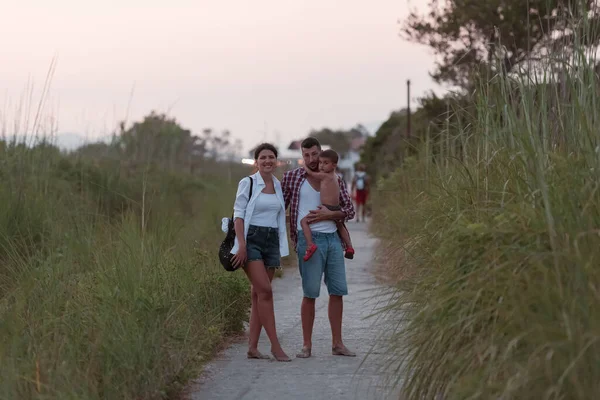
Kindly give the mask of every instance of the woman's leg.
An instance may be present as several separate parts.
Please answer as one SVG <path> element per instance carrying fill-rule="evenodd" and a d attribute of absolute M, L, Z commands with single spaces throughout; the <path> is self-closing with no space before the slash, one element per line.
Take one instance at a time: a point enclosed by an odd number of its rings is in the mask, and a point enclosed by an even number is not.
<path fill-rule="evenodd" d="M 256 290 L 252 284 L 251 293 L 252 297 L 251 298 L 251 311 L 249 327 L 249 343 L 248 356 L 254 358 L 263 358 L 258 349 L 258 345 L 260 334 L 262 329 L 262 325 L 258 313 L 258 296 Z M 274 276 L 275 268 L 267 268 L 267 272 L 268 276 L 270 282 L 272 282 Z"/>
<path fill-rule="evenodd" d="M 290 360 L 282 349 L 277 336 L 275 321 L 271 283 L 266 269 L 262 260 L 248 262 L 244 269 L 256 293 L 257 305 L 256 309 L 260 322 L 265 329 L 271 343 L 271 352 L 278 360 L 285 361 Z"/>

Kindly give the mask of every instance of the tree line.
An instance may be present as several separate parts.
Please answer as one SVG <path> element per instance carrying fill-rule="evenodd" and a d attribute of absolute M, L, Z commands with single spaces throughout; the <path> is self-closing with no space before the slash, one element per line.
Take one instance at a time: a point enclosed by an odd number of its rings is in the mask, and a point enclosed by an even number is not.
<path fill-rule="evenodd" d="M 547 80 L 544 75 L 550 73 L 565 74 L 564 61 L 577 57 L 588 57 L 596 66 L 596 73 L 600 73 L 600 62 L 595 58 L 594 47 L 600 43 L 600 2 L 596 0 L 430 0 L 426 12 L 413 11 L 401 24 L 401 36 L 409 41 L 427 46 L 437 55 L 437 61 L 430 75 L 435 82 L 449 87 L 450 91 L 441 97 L 431 91 L 418 99 L 419 106 L 411 115 L 411 133 L 407 129 L 407 108 L 392 112 L 373 137 L 369 138 L 363 150 L 362 159 L 369 167 L 372 174 L 386 176 L 408 157 L 416 155 L 421 143 L 429 141 L 435 157 L 436 143 L 445 142 L 444 149 L 453 141 L 453 133 L 469 123 L 469 115 L 477 112 L 473 102 L 483 85 L 495 85 L 495 77 L 500 76 L 516 82 L 526 81 L 529 86 L 543 86 Z M 460 142 L 452 148 L 458 158 L 461 153 Z M 515 96 L 519 95 L 515 88 Z"/>
<path fill-rule="evenodd" d="M 76 150 L 77 154 L 91 158 L 109 158 L 122 160 L 128 166 L 132 167 L 149 166 L 171 171 L 195 173 L 208 164 L 216 162 L 234 162 L 241 151 L 242 145 L 241 139 L 234 139 L 228 130 L 218 132 L 209 128 L 203 129 L 202 134 L 195 134 L 190 130 L 183 127 L 176 119 L 163 114 L 153 111 L 140 121 L 134 123 L 128 128 L 124 122 L 120 123 L 118 129 L 112 134 L 112 139 L 109 143 L 101 142 L 86 144 Z"/>

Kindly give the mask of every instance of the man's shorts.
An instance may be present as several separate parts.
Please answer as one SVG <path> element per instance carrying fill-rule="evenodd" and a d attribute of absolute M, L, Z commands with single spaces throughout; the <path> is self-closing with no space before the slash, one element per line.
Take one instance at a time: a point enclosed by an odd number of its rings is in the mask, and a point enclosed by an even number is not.
<path fill-rule="evenodd" d="M 297 249 L 298 259 L 304 297 L 311 298 L 318 298 L 320 293 L 321 280 L 324 274 L 324 279 L 329 295 L 343 296 L 348 294 L 347 284 L 345 270 L 344 254 L 340 238 L 337 232 L 329 233 L 312 232 L 313 242 L 319 247 L 308 261 L 304 261 L 303 259 L 307 246 L 303 233 L 299 230 L 298 235 L 298 244 Z"/>

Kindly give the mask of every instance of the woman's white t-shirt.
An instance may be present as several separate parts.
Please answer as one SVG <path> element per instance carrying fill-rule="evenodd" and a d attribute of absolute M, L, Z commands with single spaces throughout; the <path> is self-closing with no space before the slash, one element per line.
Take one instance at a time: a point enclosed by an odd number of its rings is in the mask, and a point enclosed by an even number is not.
<path fill-rule="evenodd" d="M 280 201 L 275 193 L 269 194 L 261 192 L 256 199 L 254 211 L 249 222 L 250 225 L 265 227 L 278 228 L 278 218 L 282 208 Z"/>

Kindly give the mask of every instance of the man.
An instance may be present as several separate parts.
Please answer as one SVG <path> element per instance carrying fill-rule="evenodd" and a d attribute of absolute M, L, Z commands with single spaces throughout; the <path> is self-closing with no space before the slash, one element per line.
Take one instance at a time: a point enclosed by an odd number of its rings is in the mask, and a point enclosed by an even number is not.
<path fill-rule="evenodd" d="M 332 211 L 320 205 L 319 182 L 307 174 L 303 166 L 285 173 L 282 182 L 282 186 L 286 208 L 290 206 L 290 236 L 298 255 L 299 268 L 302 281 L 303 295 L 301 314 L 303 337 L 303 347 L 297 358 L 307 358 L 311 356 L 312 346 L 312 336 L 315 314 L 315 303 L 320 294 L 320 287 L 323 274 L 329 295 L 329 318 L 332 334 L 332 355 L 355 356 L 355 354 L 346 348 L 342 340 L 342 328 L 343 296 L 348 294 L 345 270 L 343 245 L 337 232 L 336 220 L 351 220 L 355 214 L 353 205 L 343 180 L 339 178 L 340 190 L 339 203 L 342 210 Z M 311 171 L 317 171 L 319 167 L 319 156 L 322 147 L 317 139 L 310 137 L 302 141 L 301 148 L 304 163 Z M 301 227 L 300 221 L 308 214 L 313 240 L 319 248 L 307 262 L 302 259 L 307 246 L 303 233 L 298 231 Z"/>
<path fill-rule="evenodd" d="M 366 168 L 364 164 L 360 164 L 357 166 L 357 170 L 353 178 L 351 188 L 351 192 L 355 194 L 355 198 L 357 215 L 357 222 L 360 222 L 360 216 L 362 213 L 362 218 L 364 223 L 366 220 L 366 202 L 370 187 L 370 181 L 369 177 L 366 173 Z"/>

